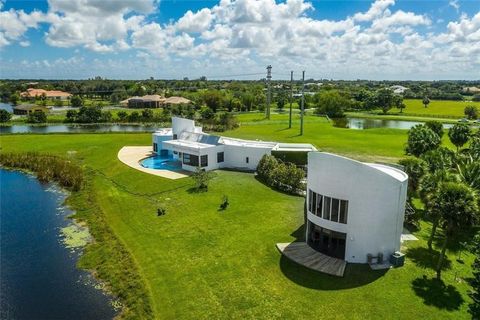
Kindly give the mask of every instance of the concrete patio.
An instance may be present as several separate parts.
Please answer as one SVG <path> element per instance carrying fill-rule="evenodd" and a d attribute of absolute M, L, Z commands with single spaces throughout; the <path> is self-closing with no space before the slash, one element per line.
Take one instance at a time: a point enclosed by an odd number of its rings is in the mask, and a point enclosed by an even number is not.
<path fill-rule="evenodd" d="M 124 146 L 118 153 L 118 159 L 123 163 L 137 170 L 150 174 L 174 180 L 177 179 L 188 177 L 188 173 L 185 171 L 180 171 L 182 172 L 160 169 L 156 169 L 146 168 L 141 165 L 140 162 L 142 160 L 153 155 L 152 148 L 151 146 Z"/>

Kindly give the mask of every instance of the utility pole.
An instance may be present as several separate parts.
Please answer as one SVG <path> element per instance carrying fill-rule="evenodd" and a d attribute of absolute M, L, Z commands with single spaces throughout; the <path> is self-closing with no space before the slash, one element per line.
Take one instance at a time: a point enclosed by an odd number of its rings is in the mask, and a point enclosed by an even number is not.
<path fill-rule="evenodd" d="M 270 65 L 268 65 L 266 69 L 267 69 L 267 101 L 266 114 L 266 118 L 269 119 L 270 119 L 270 113 L 271 95 L 271 77 L 272 79 L 271 72 L 272 66 Z"/>
<path fill-rule="evenodd" d="M 292 126 L 292 112 L 293 88 L 293 71 L 291 71 L 290 89 L 290 102 L 289 119 L 289 128 L 293 127 Z"/>
<path fill-rule="evenodd" d="M 303 127 L 304 109 L 304 98 L 305 80 L 305 71 L 302 71 L 302 89 L 301 106 L 301 111 L 300 128 L 300 135 L 303 135 Z"/>

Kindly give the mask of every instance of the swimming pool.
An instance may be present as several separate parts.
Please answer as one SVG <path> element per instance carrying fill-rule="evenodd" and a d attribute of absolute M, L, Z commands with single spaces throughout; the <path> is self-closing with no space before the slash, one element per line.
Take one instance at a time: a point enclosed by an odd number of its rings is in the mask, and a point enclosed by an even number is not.
<path fill-rule="evenodd" d="M 155 169 L 167 170 L 176 171 L 180 171 L 182 170 L 181 163 L 179 160 L 174 160 L 172 156 L 168 156 L 168 157 L 156 155 L 156 156 L 149 157 L 144 159 L 140 161 L 140 165 L 146 168 Z"/>

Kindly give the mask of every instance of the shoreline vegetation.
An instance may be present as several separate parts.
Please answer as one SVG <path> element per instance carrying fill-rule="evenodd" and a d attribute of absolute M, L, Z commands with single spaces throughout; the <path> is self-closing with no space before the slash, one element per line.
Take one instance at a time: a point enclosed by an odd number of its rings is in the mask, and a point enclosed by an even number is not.
<path fill-rule="evenodd" d="M 110 229 L 104 218 L 104 212 L 96 202 L 95 192 L 92 188 L 94 172 L 86 171 L 73 160 L 53 155 L 33 152 L 17 153 L 6 153 L 0 152 L 0 165 L 7 169 L 24 171 L 33 174 L 40 182 L 45 183 L 53 182 L 69 191 L 65 202 L 75 213 L 67 218 L 73 221 L 72 225 L 61 230 L 66 248 L 78 247 L 80 242 L 83 251 L 78 261 L 78 267 L 88 271 L 106 285 L 101 288 L 113 296 L 112 302 L 115 308 L 122 310 L 115 318 L 128 319 L 152 319 L 153 317 L 151 305 L 144 282 L 141 278 L 134 260 L 126 248 Z M 88 229 L 87 233 L 74 234 L 74 230 L 70 230 L 75 223 L 86 225 Z M 68 243 L 70 236 L 74 242 Z"/>

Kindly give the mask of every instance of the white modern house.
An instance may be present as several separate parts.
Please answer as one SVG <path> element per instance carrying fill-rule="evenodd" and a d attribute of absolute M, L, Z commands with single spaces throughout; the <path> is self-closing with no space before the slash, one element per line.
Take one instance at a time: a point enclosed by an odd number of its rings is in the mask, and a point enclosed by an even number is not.
<path fill-rule="evenodd" d="M 307 220 L 306 237 L 308 245 L 321 253 L 353 263 L 367 263 L 369 255 L 387 260 L 392 253 L 400 250 L 401 236 L 403 227 L 407 190 L 408 178 L 407 174 L 400 170 L 386 165 L 360 162 L 336 155 L 322 152 L 309 152 L 308 157 L 307 208 Z"/>
<path fill-rule="evenodd" d="M 280 153 L 292 153 L 316 151 L 315 147 L 310 144 L 294 144 L 248 140 L 237 139 L 207 134 L 202 131 L 202 127 L 195 126 L 195 121 L 176 117 L 172 117 L 172 128 L 165 128 L 158 130 L 152 134 L 153 146 L 153 151 L 158 155 L 166 157 L 171 157 L 175 160 L 181 161 L 182 169 L 189 171 L 194 171 L 199 167 L 207 170 L 211 170 L 223 168 L 229 168 L 241 170 L 255 170 L 260 160 L 265 154 Z"/>

